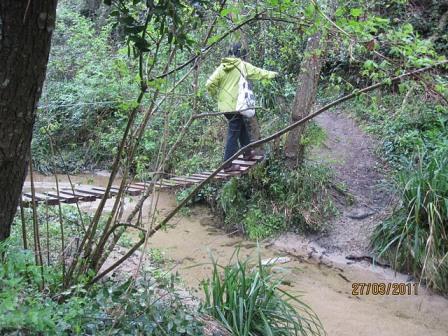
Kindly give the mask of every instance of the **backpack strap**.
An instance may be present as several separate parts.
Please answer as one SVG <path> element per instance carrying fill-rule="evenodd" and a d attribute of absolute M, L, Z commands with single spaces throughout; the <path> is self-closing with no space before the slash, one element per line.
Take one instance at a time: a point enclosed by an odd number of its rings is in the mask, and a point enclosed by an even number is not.
<path fill-rule="evenodd" d="M 240 72 L 241 76 L 243 76 L 247 81 L 247 68 L 246 71 L 246 76 L 243 72 L 243 71 L 240 70 L 238 66 L 235 68 Z M 242 63 L 243 68 L 246 68 L 245 63 L 243 60 Z"/>

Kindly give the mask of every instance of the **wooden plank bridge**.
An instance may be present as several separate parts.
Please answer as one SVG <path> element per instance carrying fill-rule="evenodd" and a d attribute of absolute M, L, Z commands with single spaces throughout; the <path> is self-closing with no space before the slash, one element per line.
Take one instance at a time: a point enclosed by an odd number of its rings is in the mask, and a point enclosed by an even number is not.
<path fill-rule="evenodd" d="M 35 192 L 35 201 L 37 205 L 57 205 L 61 203 L 70 204 L 81 202 L 91 202 L 104 197 L 106 188 L 89 185 L 78 185 L 74 184 L 72 188 L 61 188 L 58 194 L 54 189 L 49 191 Z M 168 190 L 183 187 L 187 187 L 201 182 L 211 175 L 211 171 L 182 176 L 176 176 L 159 180 L 155 184 L 155 189 L 164 189 Z M 256 156 L 251 160 L 246 160 L 241 156 L 237 159 L 231 162 L 240 166 L 240 170 L 236 171 L 228 172 L 221 171 L 213 178 L 217 180 L 226 180 L 232 177 L 244 174 L 252 167 L 262 160 L 264 156 Z M 138 196 L 145 192 L 148 188 L 152 186 L 153 182 L 133 182 L 128 185 L 124 191 L 127 196 Z M 32 191 L 22 192 L 22 206 L 29 207 L 32 203 Z M 112 186 L 109 193 L 108 198 L 118 195 L 119 186 Z"/>

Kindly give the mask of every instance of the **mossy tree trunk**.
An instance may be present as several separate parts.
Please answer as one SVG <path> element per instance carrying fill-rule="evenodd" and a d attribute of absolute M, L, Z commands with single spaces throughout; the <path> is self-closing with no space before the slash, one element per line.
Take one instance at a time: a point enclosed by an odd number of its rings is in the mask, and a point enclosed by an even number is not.
<path fill-rule="evenodd" d="M 325 26 L 327 22 L 323 15 L 316 10 L 315 12 L 316 18 L 316 31 L 308 40 L 305 49 L 297 81 L 298 82 L 291 115 L 292 123 L 298 121 L 311 114 L 316 98 L 320 74 L 324 60 L 324 54 L 327 47 L 327 30 Z M 285 148 L 285 154 L 289 166 L 293 168 L 298 167 L 303 164 L 305 147 L 302 143 L 302 139 L 306 128 L 306 123 L 289 132 Z M 325 4 L 321 4 L 321 9 L 326 11 L 327 17 L 332 17 L 337 8 L 339 2 L 335 0 L 325 0 Z"/>
<path fill-rule="evenodd" d="M 29 157 L 33 126 L 35 118 L 37 103 L 40 97 L 45 77 L 52 35 L 55 25 L 55 21 L 57 0 L 0 0 L 0 191 L 0 241 L 9 237 L 12 220 L 16 212 L 26 174 L 26 170 Z"/>
<path fill-rule="evenodd" d="M 323 45 L 321 32 L 317 32 L 308 39 L 305 50 L 299 74 L 297 80 L 298 84 L 292 110 L 291 119 L 292 123 L 302 119 L 311 113 L 316 97 L 321 68 L 322 68 L 322 51 Z M 301 166 L 304 156 L 304 146 L 301 141 L 307 124 L 303 124 L 290 132 L 287 138 L 285 150 L 285 154 L 291 166 Z"/>
<path fill-rule="evenodd" d="M 100 8 L 102 1 L 103 0 L 84 0 L 83 2 L 83 6 L 81 10 L 81 14 L 88 18 L 94 18 Z"/>

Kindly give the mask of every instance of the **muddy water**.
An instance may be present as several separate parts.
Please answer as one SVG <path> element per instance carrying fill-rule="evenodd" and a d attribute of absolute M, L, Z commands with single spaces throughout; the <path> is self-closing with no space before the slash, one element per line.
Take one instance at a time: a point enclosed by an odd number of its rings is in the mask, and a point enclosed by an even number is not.
<path fill-rule="evenodd" d="M 149 242 L 149 248 L 159 248 L 172 263 L 172 270 L 179 272 L 186 286 L 199 296 L 202 296 L 199 287 L 200 281 L 210 275 L 211 268 L 209 264 L 210 253 L 222 263 L 226 264 L 234 254 L 236 247 L 240 248 L 240 256 L 256 256 L 257 248 L 264 259 L 286 254 L 279 250 L 287 250 L 300 257 L 289 256 L 290 262 L 275 267 L 278 272 L 282 272 L 289 285 L 286 289 L 292 293 L 301 295 L 304 302 L 311 306 L 318 315 L 329 335 L 366 336 L 382 335 L 389 336 L 404 335 L 408 336 L 433 335 L 448 336 L 448 300 L 419 287 L 418 295 L 394 296 L 352 295 L 352 284 L 357 282 L 368 283 L 406 282 L 407 277 L 388 270 L 366 264 L 347 264 L 343 258 L 331 258 L 324 262 L 315 258 L 306 259 L 308 251 L 298 236 L 286 235 L 274 243 L 257 245 L 236 236 L 230 236 L 214 227 L 215 220 L 206 207 L 198 206 L 190 210 L 190 215 L 176 215 L 166 230 L 157 232 Z M 161 193 L 157 207 L 160 217 L 175 207 L 175 200 L 172 194 Z M 107 181 L 106 177 L 86 175 L 74 177 L 73 183 L 104 185 Z M 52 178 L 38 177 L 34 180 L 44 189 L 54 187 Z M 80 203 L 85 211 L 94 211 L 96 203 Z M 135 199 L 127 198 L 128 210 L 135 204 Z M 149 199 L 142 214 L 146 214 L 150 208 Z M 114 199 L 107 201 L 106 210 L 110 207 Z M 66 179 L 61 178 L 61 183 L 67 183 Z"/>
<path fill-rule="evenodd" d="M 87 174 L 69 175 L 69 178 L 67 175 L 59 174 L 57 176 L 60 189 L 61 188 L 70 188 L 70 181 L 75 185 L 85 185 L 106 186 L 109 178 L 109 173 L 105 172 L 94 174 Z M 43 191 L 56 190 L 55 177 L 54 175 L 45 175 L 34 172 L 33 177 L 35 188 L 37 192 Z M 23 187 L 23 191 L 28 191 L 31 189 L 30 174 L 28 173 Z M 121 181 L 118 178 L 114 180 L 116 185 Z"/>
<path fill-rule="evenodd" d="M 348 264 L 342 259 L 335 258 L 325 263 L 311 259 L 295 258 L 290 255 L 291 261 L 275 267 L 280 271 L 284 272 L 285 280 L 292 285 L 286 288 L 292 293 L 302 295 L 302 299 L 316 311 L 329 335 L 351 336 L 404 335 L 408 336 L 433 335 L 448 336 L 448 300 L 440 296 L 432 294 L 423 288 L 419 288 L 418 295 L 394 296 L 375 296 L 371 295 L 359 296 L 352 296 L 352 284 L 358 282 L 372 283 L 407 282 L 407 276 L 399 274 L 395 275 L 392 271 L 367 264 Z M 183 281 L 197 293 L 202 295 L 198 287 L 201 280 L 209 276 L 211 268 L 208 263 L 210 253 L 225 265 L 235 252 L 235 248 L 239 247 L 241 256 L 251 255 L 256 256 L 257 244 L 244 240 L 240 237 L 229 236 L 213 226 L 215 220 L 206 207 L 195 207 L 188 216 L 179 216 L 173 221 L 173 225 L 165 231 L 158 232 L 150 241 L 150 247 L 161 249 L 173 262 L 175 270 L 179 272 Z M 262 258 L 269 258 L 280 255 L 285 256 L 279 249 L 281 244 L 264 244 L 259 247 Z M 175 205 L 172 197 L 165 195 L 160 198 L 159 208 L 163 213 Z M 286 245 L 291 245 L 294 237 L 290 237 Z M 297 254 L 301 254 L 298 248 Z"/>

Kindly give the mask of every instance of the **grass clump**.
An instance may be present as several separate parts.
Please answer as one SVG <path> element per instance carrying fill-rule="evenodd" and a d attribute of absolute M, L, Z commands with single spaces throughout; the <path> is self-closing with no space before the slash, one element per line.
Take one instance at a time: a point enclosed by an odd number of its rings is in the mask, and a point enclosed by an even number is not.
<path fill-rule="evenodd" d="M 429 160 L 421 154 L 418 164 L 398 174 L 398 186 L 401 191 L 402 204 L 390 218 L 376 228 L 373 235 L 372 243 L 376 252 L 390 261 L 394 268 L 409 272 L 418 277 L 430 287 L 442 292 L 448 293 L 448 150 L 435 153 Z"/>
<path fill-rule="evenodd" d="M 263 266 L 259 258 L 257 266 L 252 267 L 247 259 L 243 261 L 239 260 L 235 263 L 222 267 L 214 260 L 212 278 L 202 283 L 205 296 L 205 301 L 203 309 L 222 323 L 235 336 L 249 336 L 256 335 L 261 336 L 276 335 L 280 336 L 303 335 L 321 335 L 325 334 L 321 323 L 315 313 L 297 297 L 287 293 L 280 288 L 281 279 L 275 279 L 268 266 Z"/>

